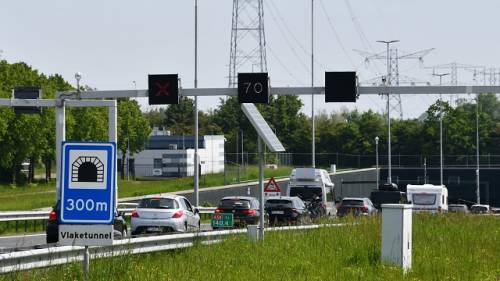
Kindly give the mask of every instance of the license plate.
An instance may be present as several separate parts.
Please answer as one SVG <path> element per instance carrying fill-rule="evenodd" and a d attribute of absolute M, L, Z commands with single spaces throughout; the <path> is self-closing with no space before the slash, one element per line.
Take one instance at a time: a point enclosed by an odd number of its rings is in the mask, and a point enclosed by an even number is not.
<path fill-rule="evenodd" d="M 148 227 L 147 230 L 149 232 L 157 232 L 161 231 L 160 227 Z"/>
<path fill-rule="evenodd" d="M 284 211 L 271 211 L 272 214 L 284 214 Z"/>

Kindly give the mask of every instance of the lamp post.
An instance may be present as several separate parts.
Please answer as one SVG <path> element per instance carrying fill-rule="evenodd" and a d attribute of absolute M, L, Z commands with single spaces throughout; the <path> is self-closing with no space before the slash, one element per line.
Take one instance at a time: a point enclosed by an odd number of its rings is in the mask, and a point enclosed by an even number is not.
<path fill-rule="evenodd" d="M 476 186 L 477 204 L 480 204 L 480 174 L 479 153 L 479 94 L 476 94 L 476 161 L 477 165 L 476 174 Z"/>
<path fill-rule="evenodd" d="M 75 75 L 74 74 L 77 84 L 77 93 L 80 94 L 80 81 L 82 77 L 82 76 L 81 72 L 76 72 Z"/>
<path fill-rule="evenodd" d="M 314 87 L 314 0 L 311 0 L 311 87 Z M 311 96 L 311 101 L 312 109 L 311 107 L 312 129 L 312 168 L 315 168 L 315 125 L 314 104 L 314 93 L 312 93 Z"/>
<path fill-rule="evenodd" d="M 443 168 L 444 164 L 443 151 L 443 109 L 441 104 L 442 100 L 442 96 L 441 93 L 439 98 L 440 104 L 439 122 L 440 128 L 440 185 L 443 185 Z M 439 78 L 439 85 L 442 86 L 442 77 L 450 74 L 451 73 L 447 73 L 439 74 L 434 73 L 431 75 L 440 77 Z"/>
<path fill-rule="evenodd" d="M 376 151 L 376 183 L 377 189 L 379 186 L 379 160 L 378 147 L 379 137 L 377 136 L 375 137 Z"/>
<path fill-rule="evenodd" d="M 198 99 L 195 95 L 194 102 L 194 116 L 195 130 L 194 163 L 194 184 L 195 202 L 195 206 L 199 206 L 199 170 L 198 147 L 199 138 L 198 109 Z M 194 41 L 195 49 L 194 59 L 195 63 L 194 68 L 195 68 L 194 73 L 194 87 L 197 88 L 198 86 L 197 68 L 198 66 L 197 54 L 198 36 L 198 0 L 195 0 L 195 10 L 194 8 L 195 14 L 195 43 Z"/>
<path fill-rule="evenodd" d="M 392 185 L 392 175 L 391 154 L 391 135 L 390 106 L 390 94 L 388 91 L 387 96 L 387 109 L 388 131 L 388 175 L 387 182 Z M 399 40 L 392 40 L 388 41 L 378 40 L 377 42 L 386 44 L 387 54 L 387 70 L 386 85 L 389 86 L 391 85 L 390 77 L 391 77 L 390 61 L 389 50 L 390 44 L 393 43 L 399 42 Z"/>

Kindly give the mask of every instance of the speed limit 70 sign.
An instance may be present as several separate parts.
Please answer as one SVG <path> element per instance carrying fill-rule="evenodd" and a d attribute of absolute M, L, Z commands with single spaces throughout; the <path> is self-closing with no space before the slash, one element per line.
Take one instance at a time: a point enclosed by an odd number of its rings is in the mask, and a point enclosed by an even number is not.
<path fill-rule="evenodd" d="M 268 78 L 268 73 L 238 73 L 238 95 L 239 103 L 268 103 L 269 99 Z"/>

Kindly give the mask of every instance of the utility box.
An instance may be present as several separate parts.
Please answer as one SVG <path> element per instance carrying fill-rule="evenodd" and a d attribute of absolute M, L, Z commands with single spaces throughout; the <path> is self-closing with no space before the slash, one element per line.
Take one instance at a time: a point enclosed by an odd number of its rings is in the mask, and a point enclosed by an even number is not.
<path fill-rule="evenodd" d="M 411 269 L 412 253 L 412 205 L 406 204 L 382 204 L 382 262 L 392 263 L 393 264 L 403 268 L 406 271 Z"/>

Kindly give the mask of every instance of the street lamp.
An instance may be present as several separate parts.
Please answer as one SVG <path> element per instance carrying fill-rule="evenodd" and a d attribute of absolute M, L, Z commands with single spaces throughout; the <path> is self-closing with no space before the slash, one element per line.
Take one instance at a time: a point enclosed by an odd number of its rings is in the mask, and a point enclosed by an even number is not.
<path fill-rule="evenodd" d="M 379 162 L 378 147 L 379 137 L 377 136 L 375 137 L 376 151 L 376 183 L 377 189 L 379 186 Z"/>
<path fill-rule="evenodd" d="M 440 127 L 440 185 L 443 185 L 443 168 L 444 164 L 443 153 L 443 109 L 441 104 L 442 100 L 442 96 L 440 92 L 439 96 L 441 97 L 439 98 L 440 104 L 439 123 Z M 450 74 L 451 73 L 447 73 L 439 74 L 434 73 L 431 75 L 440 77 L 439 78 L 439 85 L 442 86 L 442 77 Z"/>
<path fill-rule="evenodd" d="M 387 96 L 387 108 L 388 130 L 388 175 L 387 182 L 392 185 L 392 175 L 391 154 L 391 133 L 390 128 L 391 130 L 390 111 L 390 94 L 388 91 Z M 386 44 L 387 48 L 387 76 L 385 82 L 386 87 L 391 85 L 391 73 L 390 64 L 389 47 L 391 43 L 395 43 L 400 41 L 398 40 L 392 40 L 388 41 L 378 40 L 377 42 Z"/>
<path fill-rule="evenodd" d="M 313 89 L 314 85 L 314 0 L 311 0 L 311 86 Z M 314 93 L 312 93 L 311 96 L 311 115 L 312 121 L 311 119 L 312 125 L 312 168 L 315 168 L 315 125 L 314 104 Z"/>
<path fill-rule="evenodd" d="M 476 160 L 477 164 L 476 175 L 476 186 L 477 204 L 480 204 L 480 174 L 479 153 L 479 94 L 476 94 Z"/>
<path fill-rule="evenodd" d="M 194 184 L 195 202 L 195 206 L 199 206 L 199 161 L 198 148 L 199 136 L 198 103 L 198 99 L 195 95 L 194 104 L 194 114 L 195 132 L 194 171 Z M 194 21 L 195 21 L 194 25 L 195 30 L 194 43 L 195 47 L 194 62 L 194 87 L 197 88 L 198 86 L 198 0 L 195 0 L 194 6 L 195 17 Z"/>
<path fill-rule="evenodd" d="M 80 93 L 80 81 L 82 77 L 82 76 L 81 72 L 76 72 L 75 75 L 74 74 L 77 84 L 77 93 Z"/>

